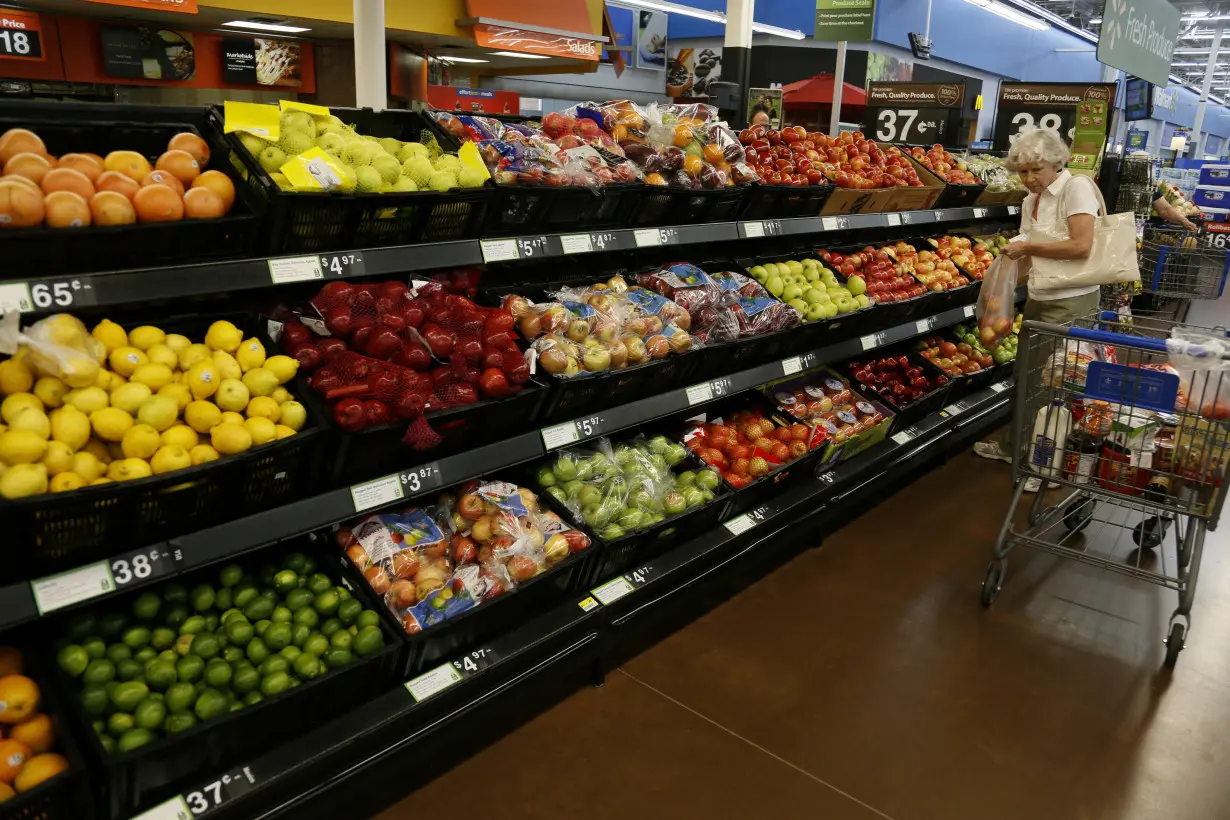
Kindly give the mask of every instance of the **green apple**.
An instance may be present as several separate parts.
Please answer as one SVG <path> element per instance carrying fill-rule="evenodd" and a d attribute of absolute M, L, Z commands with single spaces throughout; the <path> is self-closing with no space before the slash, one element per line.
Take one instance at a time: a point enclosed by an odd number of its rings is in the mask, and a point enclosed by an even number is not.
<path fill-rule="evenodd" d="M 764 266 L 758 265 L 749 268 L 749 274 L 755 279 L 760 282 L 763 282 L 768 275 L 768 273 Z"/>
<path fill-rule="evenodd" d="M 845 296 L 836 300 L 836 306 L 839 313 L 845 313 L 852 312 L 857 307 L 857 303 L 852 298 Z"/>
<path fill-rule="evenodd" d="M 775 274 L 769 276 L 763 286 L 775 297 L 780 297 L 784 288 L 784 284 L 779 276 Z"/>
<path fill-rule="evenodd" d="M 824 301 L 824 293 L 814 288 L 809 288 L 804 292 L 803 297 L 808 304 L 816 304 Z"/>
<path fill-rule="evenodd" d="M 871 303 L 869 298 L 864 294 L 860 294 L 855 297 L 855 299 L 860 308 L 868 307 Z"/>
<path fill-rule="evenodd" d="M 838 315 L 839 311 L 838 306 L 834 303 L 831 302 L 826 305 L 827 318 L 832 318 Z"/>
<path fill-rule="evenodd" d="M 792 260 L 785 263 L 792 274 L 799 275 L 803 273 L 803 265 L 797 261 Z"/>
<path fill-rule="evenodd" d="M 807 303 L 800 298 L 796 298 L 787 302 L 791 306 L 801 315 L 805 314 L 807 307 Z"/>
<path fill-rule="evenodd" d="M 861 276 L 855 275 L 849 278 L 847 285 L 848 290 L 854 297 L 864 293 L 866 290 L 866 284 L 864 280 Z"/>
<path fill-rule="evenodd" d="M 814 267 L 805 269 L 804 276 L 807 282 L 812 283 L 820 280 L 820 273 Z"/>
<path fill-rule="evenodd" d="M 806 269 L 815 270 L 819 268 L 819 263 L 816 259 L 812 258 L 806 258 L 802 260 L 802 266 Z"/>
<path fill-rule="evenodd" d="M 780 298 L 784 301 L 791 302 L 801 298 L 803 291 L 799 285 L 791 283 L 785 286 Z"/>
<path fill-rule="evenodd" d="M 817 303 L 808 304 L 804 317 L 806 321 L 814 321 L 827 318 L 827 311 L 824 305 Z"/>

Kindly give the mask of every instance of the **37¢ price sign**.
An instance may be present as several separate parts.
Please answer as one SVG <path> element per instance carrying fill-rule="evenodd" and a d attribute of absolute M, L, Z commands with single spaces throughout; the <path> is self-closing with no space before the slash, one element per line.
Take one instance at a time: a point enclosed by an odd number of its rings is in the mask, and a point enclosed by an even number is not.
<path fill-rule="evenodd" d="M 0 58 L 33 60 L 40 61 L 45 59 L 42 49 L 40 15 L 4 9 L 0 9 Z"/>

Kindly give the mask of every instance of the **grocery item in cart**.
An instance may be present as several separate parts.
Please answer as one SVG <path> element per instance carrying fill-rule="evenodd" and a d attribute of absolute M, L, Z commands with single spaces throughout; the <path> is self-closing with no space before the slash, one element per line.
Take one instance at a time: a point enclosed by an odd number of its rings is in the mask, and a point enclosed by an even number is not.
<path fill-rule="evenodd" d="M 979 339 L 984 346 L 992 350 L 1013 331 L 1013 321 L 1015 310 L 1015 292 L 1018 282 L 1018 269 L 1017 262 L 1005 255 L 1000 255 L 987 268 L 977 304 L 977 318 L 979 329 Z"/>

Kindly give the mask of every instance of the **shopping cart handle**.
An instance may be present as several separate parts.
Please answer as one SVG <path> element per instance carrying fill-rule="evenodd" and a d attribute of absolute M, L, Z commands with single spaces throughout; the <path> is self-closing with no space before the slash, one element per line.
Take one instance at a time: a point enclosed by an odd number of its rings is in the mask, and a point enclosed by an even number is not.
<path fill-rule="evenodd" d="M 1092 343 L 1116 345 L 1129 345 L 1136 348 L 1141 348 L 1166 354 L 1167 349 L 1165 340 L 1106 331 L 1075 327 L 1062 326 L 1044 322 L 1028 321 L 1024 325 L 1053 334 L 1065 336 Z"/>

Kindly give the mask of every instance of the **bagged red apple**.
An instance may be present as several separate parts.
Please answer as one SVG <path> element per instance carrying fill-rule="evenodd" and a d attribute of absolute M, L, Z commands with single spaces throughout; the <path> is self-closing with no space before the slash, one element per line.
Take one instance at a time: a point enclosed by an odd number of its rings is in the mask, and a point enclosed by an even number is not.
<path fill-rule="evenodd" d="M 1015 313 L 1015 294 L 1018 278 L 1018 262 L 1002 254 L 994 260 L 985 274 L 976 309 L 976 313 L 979 329 L 979 341 L 989 349 L 995 349 L 1012 331 L 1012 324 Z"/>

